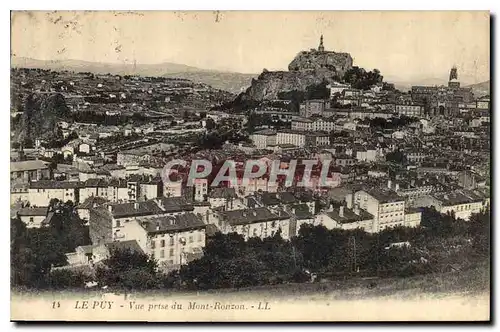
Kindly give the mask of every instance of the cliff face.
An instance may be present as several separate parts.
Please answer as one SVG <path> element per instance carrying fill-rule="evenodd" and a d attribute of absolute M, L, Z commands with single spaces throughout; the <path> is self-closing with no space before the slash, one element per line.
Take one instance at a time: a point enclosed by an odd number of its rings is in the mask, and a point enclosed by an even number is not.
<path fill-rule="evenodd" d="M 310 70 L 308 71 L 283 71 L 273 72 L 265 71 L 256 79 L 252 79 L 252 84 L 246 91 L 242 97 L 247 100 L 271 100 L 278 99 L 278 93 L 283 92 L 295 90 L 304 91 L 309 86 L 313 84 L 319 84 L 324 80 L 333 81 L 337 74 L 335 72 L 327 70 Z"/>
<path fill-rule="evenodd" d="M 68 116 L 70 112 L 65 102 L 64 97 L 60 94 L 43 95 L 41 94 L 30 94 L 24 102 L 24 110 L 19 123 L 15 131 L 18 141 L 23 141 L 24 139 L 49 138 L 55 134 L 56 125 L 59 120 Z"/>
<path fill-rule="evenodd" d="M 325 80 L 329 82 L 336 81 L 343 76 L 346 71 L 352 68 L 353 59 L 348 53 L 338 53 L 312 50 L 308 52 L 302 52 L 297 55 L 289 65 L 289 71 L 282 71 L 272 72 L 264 70 L 257 79 L 252 79 L 252 84 L 242 96 L 242 100 L 265 100 L 278 99 L 278 93 L 295 90 L 301 91 L 305 91 L 308 86 L 314 84 L 319 84 Z"/>
<path fill-rule="evenodd" d="M 313 50 L 308 52 L 304 51 L 299 53 L 288 66 L 289 71 L 298 71 L 311 70 L 326 69 L 337 72 L 341 76 L 348 70 L 352 68 L 353 60 L 349 53 L 338 53 L 330 51 L 323 51 L 321 52 Z"/>

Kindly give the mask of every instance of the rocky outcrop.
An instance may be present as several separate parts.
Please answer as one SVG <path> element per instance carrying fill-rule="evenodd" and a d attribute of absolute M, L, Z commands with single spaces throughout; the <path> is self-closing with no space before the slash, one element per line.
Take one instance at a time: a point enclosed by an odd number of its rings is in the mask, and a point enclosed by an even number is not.
<path fill-rule="evenodd" d="M 348 70 L 352 68 L 353 60 L 349 53 L 338 53 L 330 51 L 320 51 L 312 50 L 308 52 L 304 51 L 299 53 L 288 66 L 288 71 L 303 71 L 325 69 L 337 72 L 340 77 Z"/>
<path fill-rule="evenodd" d="M 57 93 L 55 94 L 34 94 L 28 95 L 24 101 L 24 111 L 19 122 L 14 131 L 17 135 L 17 140 L 21 142 L 27 139 L 32 140 L 39 138 L 49 139 L 55 135 L 57 123 L 59 120 L 67 118 L 70 113 L 70 111 L 65 102 L 64 98 L 61 94 Z"/>
<path fill-rule="evenodd" d="M 283 92 L 296 90 L 299 91 L 304 91 L 308 86 L 326 81 L 330 82 L 336 79 L 337 73 L 329 70 L 319 69 L 320 70 L 298 71 L 277 71 L 273 72 L 269 71 L 264 71 L 257 79 L 253 79 L 251 85 L 242 96 L 243 100 L 271 100 L 278 99 L 278 93 Z"/>
<path fill-rule="evenodd" d="M 339 53 L 328 51 L 320 51 L 314 50 L 300 52 L 292 61 L 288 67 L 289 71 L 277 71 L 273 72 L 264 70 L 257 79 L 252 79 L 252 84 L 241 96 L 242 100 L 254 100 L 258 101 L 265 100 L 278 99 L 278 93 L 295 90 L 300 91 L 305 91 L 307 87 L 314 84 L 318 84 L 324 81 L 330 82 L 337 81 L 343 76 L 346 71 L 352 68 L 353 60 L 349 53 Z"/>

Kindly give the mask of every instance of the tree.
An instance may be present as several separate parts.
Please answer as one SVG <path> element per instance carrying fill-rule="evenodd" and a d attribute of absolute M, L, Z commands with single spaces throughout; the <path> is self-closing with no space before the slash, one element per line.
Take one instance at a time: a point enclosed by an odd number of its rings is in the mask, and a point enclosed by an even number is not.
<path fill-rule="evenodd" d="M 407 159 L 403 152 L 402 152 L 398 150 L 396 151 L 395 151 L 387 153 L 386 158 L 386 160 L 392 162 L 403 165 L 407 163 Z"/>
<path fill-rule="evenodd" d="M 490 237 L 491 229 L 490 208 L 488 207 L 484 209 L 480 213 L 474 214 L 470 217 L 469 226 L 470 224 L 470 232 L 472 235 L 472 239 L 473 247 L 477 256 L 482 260 L 489 259 L 490 255 L 491 238 Z"/>
<path fill-rule="evenodd" d="M 131 289 L 140 289 L 153 288 L 159 286 L 159 281 L 157 273 L 158 266 L 157 261 L 142 252 L 131 249 L 116 249 L 111 251 L 109 258 L 104 261 L 104 267 L 98 267 L 96 271 L 97 279 L 99 284 L 120 288 Z"/>
<path fill-rule="evenodd" d="M 211 118 L 206 118 L 206 128 L 207 130 L 211 130 L 215 128 L 216 126 L 215 121 Z"/>
<path fill-rule="evenodd" d="M 373 85 L 383 82 L 383 76 L 380 75 L 380 72 L 377 68 L 372 71 L 366 72 L 366 70 L 359 67 L 355 66 L 348 70 L 347 70 L 343 77 L 343 81 L 350 84 L 353 88 L 365 90 L 369 90 Z"/>

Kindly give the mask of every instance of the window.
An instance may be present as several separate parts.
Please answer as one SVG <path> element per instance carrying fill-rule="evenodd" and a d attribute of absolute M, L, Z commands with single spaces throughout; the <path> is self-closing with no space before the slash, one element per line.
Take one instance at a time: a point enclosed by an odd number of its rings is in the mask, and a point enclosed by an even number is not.
<path fill-rule="evenodd" d="M 155 258 L 155 254 L 153 251 L 151 254 L 151 258 L 155 259 L 153 258 Z"/>
<path fill-rule="evenodd" d="M 169 245 L 172 246 L 174 245 L 174 240 L 173 236 L 171 236 L 169 241 Z"/>
<path fill-rule="evenodd" d="M 170 249 L 169 254 L 170 257 L 174 256 L 174 249 Z"/>
<path fill-rule="evenodd" d="M 189 243 L 193 243 L 193 236 L 189 236 Z"/>
<path fill-rule="evenodd" d="M 271 224 L 272 229 L 273 228 L 276 227 L 276 223 L 274 220 Z"/>
<path fill-rule="evenodd" d="M 161 247 L 165 247 L 165 240 L 161 240 Z"/>
<path fill-rule="evenodd" d="M 151 249 L 155 249 L 155 242 L 153 239 L 151 242 Z"/>
<path fill-rule="evenodd" d="M 165 254 L 164 255 L 164 250 L 161 250 L 160 253 L 160 258 L 164 258 Z"/>
<path fill-rule="evenodd" d="M 29 220 L 30 223 L 33 223 L 34 222 L 34 218 L 32 217 L 30 217 Z"/>
<path fill-rule="evenodd" d="M 116 220 L 116 227 L 121 227 L 121 223 L 120 220 Z"/>

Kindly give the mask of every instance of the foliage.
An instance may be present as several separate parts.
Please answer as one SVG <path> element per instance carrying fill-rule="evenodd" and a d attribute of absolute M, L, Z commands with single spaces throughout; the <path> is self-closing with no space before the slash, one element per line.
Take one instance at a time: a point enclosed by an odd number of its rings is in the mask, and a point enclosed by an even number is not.
<path fill-rule="evenodd" d="M 112 251 L 110 257 L 104 261 L 104 266 L 97 268 L 96 273 L 98 283 L 103 286 L 105 285 L 115 287 L 129 289 L 149 289 L 157 287 L 159 280 L 156 272 L 158 267 L 157 262 L 144 253 L 130 249 L 118 249 Z"/>
<path fill-rule="evenodd" d="M 386 161 L 388 161 L 403 165 L 407 163 L 407 159 L 404 153 L 398 150 L 394 151 L 393 151 L 386 154 Z"/>
<path fill-rule="evenodd" d="M 377 69 L 367 72 L 365 69 L 354 66 L 345 73 L 343 77 L 344 82 L 348 83 L 354 88 L 364 90 L 369 90 L 373 86 L 379 83 L 383 83 L 383 76 L 380 75 L 380 71 Z"/>
<path fill-rule="evenodd" d="M 370 119 L 370 127 L 373 128 L 383 130 L 388 129 L 392 130 L 393 129 L 398 129 L 406 126 L 412 123 L 420 121 L 419 119 L 414 117 L 409 117 L 402 115 L 399 117 L 394 117 L 387 119 L 382 118 L 378 117 L 376 118 Z"/>
<path fill-rule="evenodd" d="M 432 209 L 423 210 L 422 227 L 413 228 L 398 227 L 371 234 L 365 232 L 360 229 L 349 231 L 335 229 L 330 231 L 323 226 L 302 225 L 297 236 L 286 242 L 278 235 L 264 239 L 254 238 L 245 241 L 243 237 L 235 233 L 224 235 L 220 233 L 215 234 L 207 244 L 203 257 L 190 263 L 182 268 L 180 274 L 172 273 L 170 279 L 180 278 L 185 287 L 196 289 L 223 288 L 234 288 L 286 282 L 304 282 L 311 279 L 306 271 L 315 271 L 326 276 L 343 276 L 359 274 L 403 277 L 443 270 L 449 264 L 461 261 L 469 257 L 471 262 L 480 257 L 482 261 L 488 258 L 489 238 L 489 211 L 474 215 L 469 223 L 449 215 L 441 214 Z M 468 245 L 469 236 L 473 239 L 473 246 Z"/>
<path fill-rule="evenodd" d="M 40 228 L 27 228 L 22 221 L 17 218 L 11 220 L 11 281 L 13 285 L 21 285 L 31 287 L 47 287 L 53 284 L 50 280 L 50 271 L 52 267 L 62 266 L 67 264 L 66 253 L 73 252 L 77 246 L 90 244 L 88 227 L 84 225 L 84 223 L 77 215 L 71 202 L 62 203 L 57 200 L 52 200 L 48 209 L 54 214 L 50 222 L 47 226 Z"/>
<path fill-rule="evenodd" d="M 359 276 L 383 276 L 404 277 L 438 271 L 445 271 L 450 264 L 471 268 L 488 260 L 490 256 L 490 208 L 473 215 L 469 221 L 455 218 L 454 214 L 441 214 L 433 208 L 423 208 L 421 226 L 416 228 L 400 227 L 385 229 L 377 233 L 367 233 L 360 229 L 352 230 L 328 229 L 323 226 L 303 225 L 296 236 L 289 240 L 284 240 L 279 232 L 268 238 L 246 238 L 236 233 L 216 233 L 208 239 L 202 257 L 167 275 L 158 272 L 157 262 L 142 252 L 130 250 L 114 250 L 104 264 L 96 268 L 96 278 L 100 285 L 131 290 L 180 287 L 192 289 L 237 288 L 293 282 L 306 282 L 311 280 L 311 271 L 328 278 Z M 81 225 L 75 218 L 71 202 L 64 203 L 54 200 L 49 208 L 65 218 L 54 218 L 48 227 L 37 229 L 29 229 L 18 219 L 11 220 L 12 284 L 35 287 L 68 288 L 81 286 L 87 278 L 80 273 L 63 270 L 50 270 L 54 266 L 64 265 L 67 261 L 63 254 L 88 241 L 82 236 Z"/>
<path fill-rule="evenodd" d="M 276 129 L 286 128 L 290 125 L 278 119 L 274 118 L 268 114 L 260 114 L 252 112 L 247 116 L 246 130 L 250 133 L 255 132 L 258 127 L 263 126 L 270 126 Z"/>

